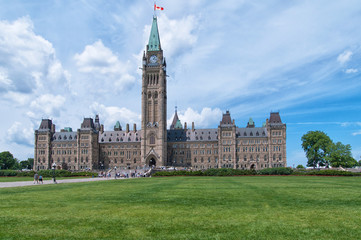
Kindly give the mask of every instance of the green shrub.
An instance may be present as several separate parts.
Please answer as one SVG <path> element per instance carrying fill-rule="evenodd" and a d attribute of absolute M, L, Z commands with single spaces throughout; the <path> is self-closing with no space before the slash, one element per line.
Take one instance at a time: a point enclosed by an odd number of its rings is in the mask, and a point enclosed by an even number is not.
<path fill-rule="evenodd" d="M 0 176 L 7 176 L 5 177 L 10 176 L 17 176 L 17 171 L 15 170 L 0 170 Z"/>
<path fill-rule="evenodd" d="M 302 175 L 321 176 L 361 176 L 361 173 L 357 172 L 356 173 L 354 172 L 344 171 L 328 169 L 324 170 L 313 169 L 311 170 L 298 170 L 294 171 L 293 175 Z"/>
<path fill-rule="evenodd" d="M 202 171 L 203 170 L 191 171 L 187 171 L 183 170 L 177 171 L 160 171 L 153 174 L 152 176 L 229 176 L 250 175 L 255 175 L 258 173 L 254 170 L 246 170 L 234 169 L 223 168 L 219 169 L 209 169 Z"/>
<path fill-rule="evenodd" d="M 73 172 L 65 170 L 55 170 L 55 176 L 58 177 L 65 177 L 84 176 L 92 176 L 97 177 L 99 173 L 91 172 Z M 34 171 L 26 171 L 6 170 L 0 170 L 0 176 L 9 176 L 28 177 L 33 177 L 35 173 Z M 39 170 L 37 173 L 42 176 L 45 177 L 53 177 L 53 170 Z"/>
<path fill-rule="evenodd" d="M 289 175 L 293 173 L 293 169 L 285 167 L 280 167 L 276 168 L 269 168 L 263 169 L 258 171 L 258 174 L 263 175 Z"/>

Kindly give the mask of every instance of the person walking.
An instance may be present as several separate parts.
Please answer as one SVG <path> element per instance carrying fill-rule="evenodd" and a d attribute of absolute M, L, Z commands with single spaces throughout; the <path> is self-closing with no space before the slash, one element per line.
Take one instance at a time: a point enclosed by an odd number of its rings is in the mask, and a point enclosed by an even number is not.
<path fill-rule="evenodd" d="M 42 185 L 43 183 L 43 178 L 41 174 L 39 177 L 39 183 L 40 181 Z"/>
<path fill-rule="evenodd" d="M 39 181 L 39 176 L 37 172 L 34 174 L 34 184 L 37 183 L 38 185 Z"/>

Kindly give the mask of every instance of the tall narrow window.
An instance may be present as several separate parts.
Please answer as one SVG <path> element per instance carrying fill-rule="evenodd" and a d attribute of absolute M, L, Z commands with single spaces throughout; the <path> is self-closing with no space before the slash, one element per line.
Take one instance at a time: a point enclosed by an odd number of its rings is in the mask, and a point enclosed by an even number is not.
<path fill-rule="evenodd" d="M 152 135 L 150 137 L 150 144 L 155 144 L 155 137 L 156 136 Z"/>

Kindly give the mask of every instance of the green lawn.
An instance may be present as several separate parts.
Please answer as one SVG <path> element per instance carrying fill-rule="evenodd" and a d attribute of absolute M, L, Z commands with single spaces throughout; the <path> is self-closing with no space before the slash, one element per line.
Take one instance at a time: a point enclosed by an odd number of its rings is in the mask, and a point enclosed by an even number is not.
<path fill-rule="evenodd" d="M 249 176 L 246 177 L 186 177 L 152 178 L 49 185 L 0 189 L 0 239 L 361 239 L 361 177 L 345 177 Z"/>

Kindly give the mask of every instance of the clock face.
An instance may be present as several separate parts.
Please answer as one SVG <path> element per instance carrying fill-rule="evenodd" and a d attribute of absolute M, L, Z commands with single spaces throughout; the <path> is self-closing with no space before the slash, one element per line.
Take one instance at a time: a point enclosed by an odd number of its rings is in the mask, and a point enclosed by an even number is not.
<path fill-rule="evenodd" d="M 156 63 L 158 58 L 157 57 L 156 55 L 152 55 L 150 58 L 150 62 L 152 63 Z"/>

